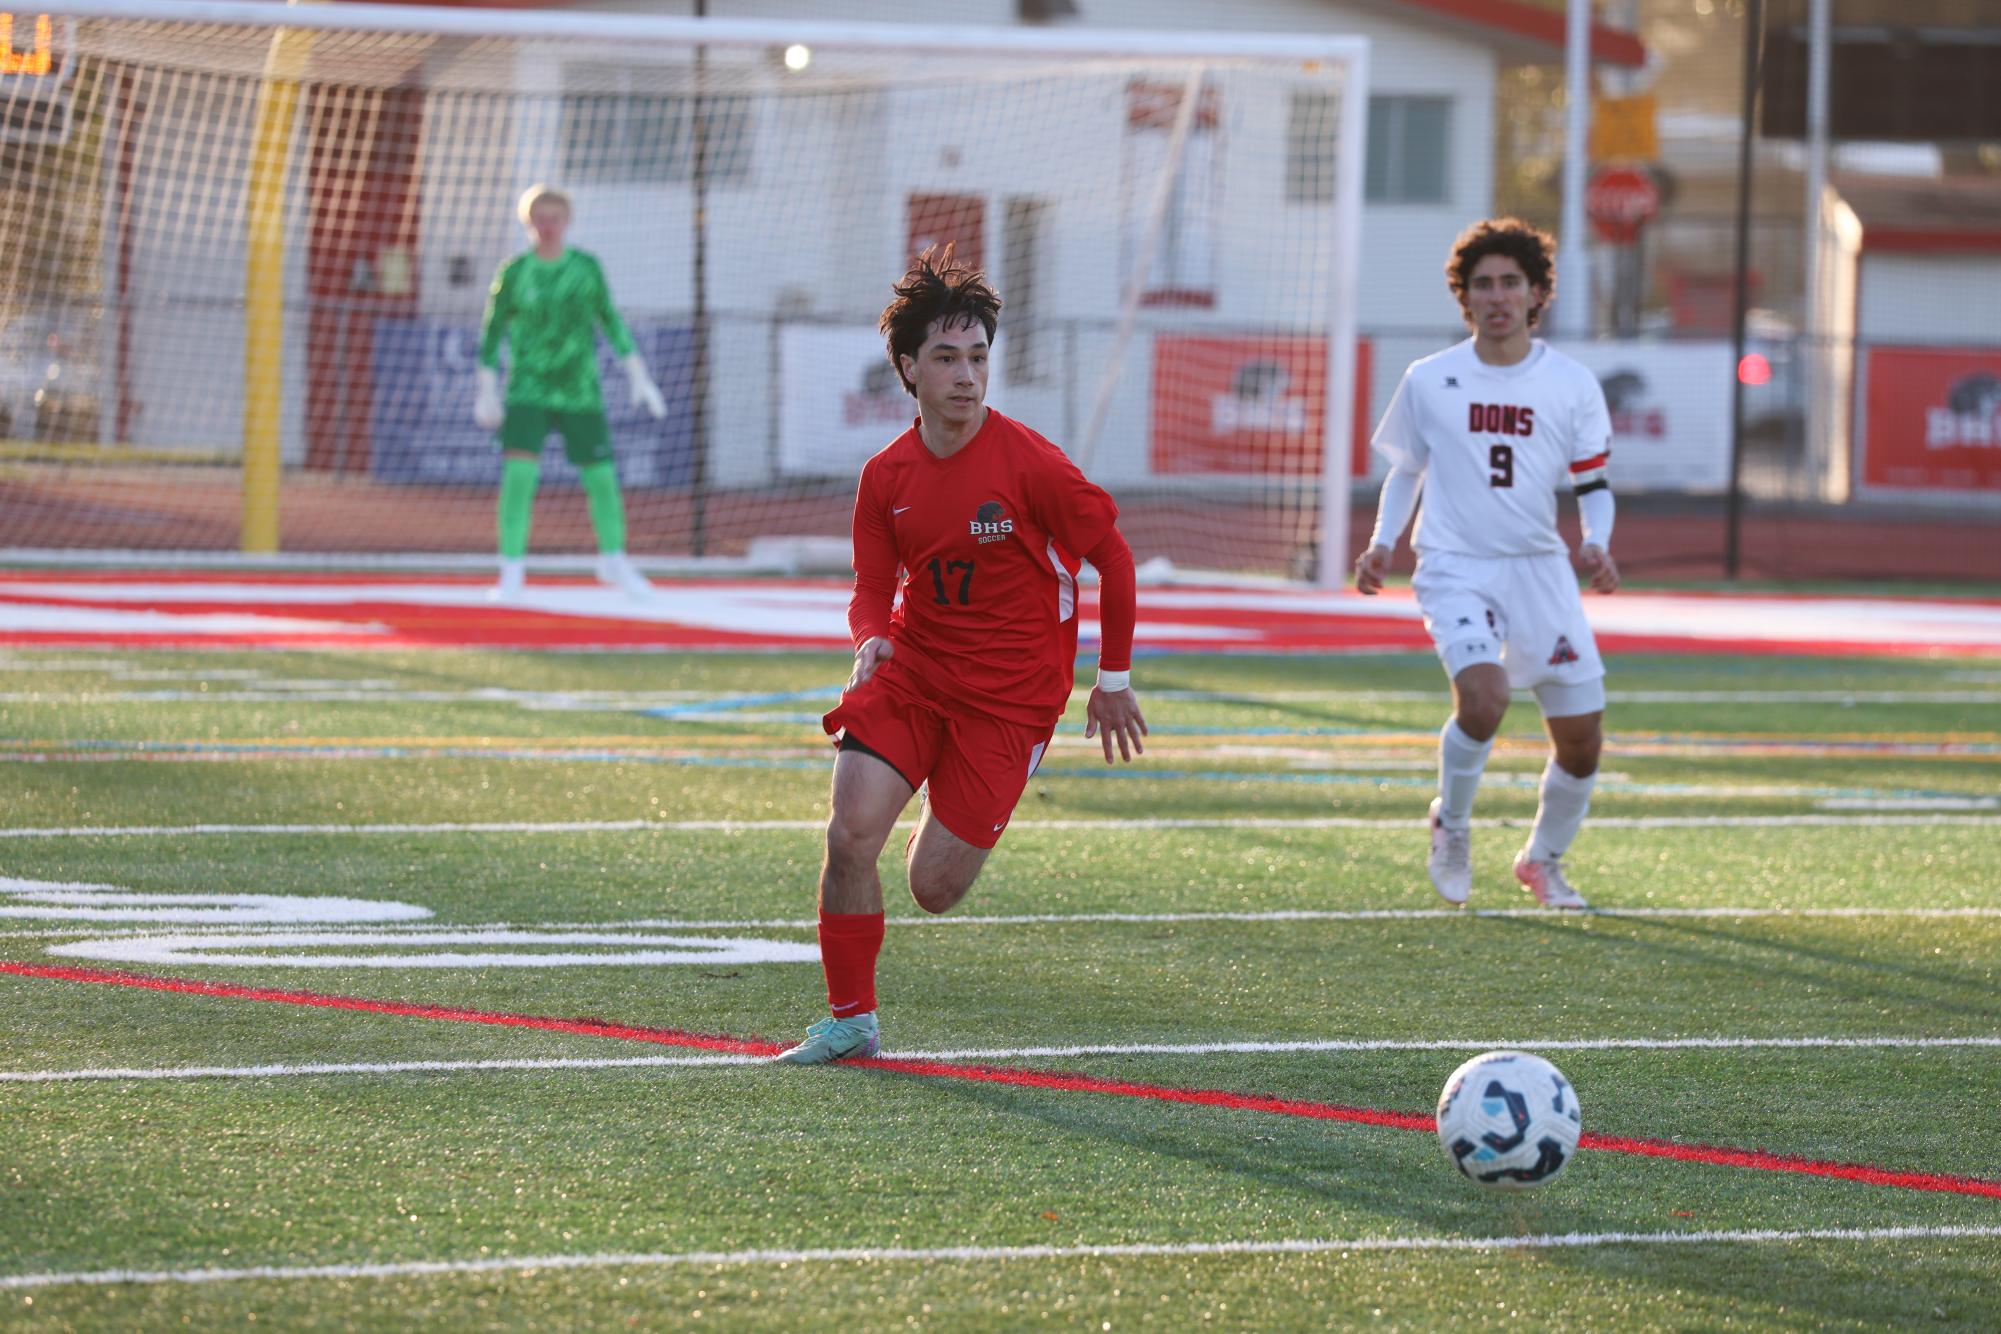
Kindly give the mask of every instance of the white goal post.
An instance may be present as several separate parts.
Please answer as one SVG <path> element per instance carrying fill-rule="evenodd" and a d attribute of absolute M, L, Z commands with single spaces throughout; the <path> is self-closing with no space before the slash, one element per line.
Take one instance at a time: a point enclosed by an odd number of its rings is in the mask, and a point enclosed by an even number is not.
<path fill-rule="evenodd" d="M 1355 405 L 1355 316 L 1366 112 L 1367 42 L 1359 37 L 865 24 L 243 0 L 54 0 L 63 117 L 29 115 L 54 87 L 0 77 L 0 113 L 45 129 L 7 153 L 0 185 L 0 462 L 0 549 L 16 558 L 68 559 L 106 550 L 337 561 L 490 553 L 498 454 L 470 417 L 481 311 L 495 266 L 523 245 L 512 202 L 532 182 L 557 184 L 576 201 L 572 243 L 594 253 L 671 410 L 659 423 L 627 409 L 624 379 L 605 348 L 605 392 L 636 557 L 664 564 L 844 536 L 858 465 L 908 423 L 912 408 L 885 361 L 873 322 L 914 250 L 944 240 L 992 274 L 1005 302 L 989 402 L 1055 439 L 1118 498 L 1141 561 L 1338 582 L 1345 566 Z M 550 448 L 533 552 L 585 552 L 589 533 L 559 446 Z"/>

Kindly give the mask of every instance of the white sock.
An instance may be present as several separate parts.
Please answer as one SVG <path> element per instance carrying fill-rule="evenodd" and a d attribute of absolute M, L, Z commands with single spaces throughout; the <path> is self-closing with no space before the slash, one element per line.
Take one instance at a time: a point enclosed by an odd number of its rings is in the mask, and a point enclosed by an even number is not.
<path fill-rule="evenodd" d="M 1494 741 L 1476 742 L 1460 729 L 1455 718 L 1448 720 L 1440 734 L 1439 792 L 1441 800 L 1439 816 L 1441 824 L 1462 829 L 1470 823 L 1472 804 Z"/>
<path fill-rule="evenodd" d="M 500 582 L 511 584 L 522 584 L 525 580 L 525 558 L 502 558 L 500 562 Z"/>
<path fill-rule="evenodd" d="M 1565 771 L 1552 758 L 1542 776 L 1539 805 L 1528 848 L 1530 860 L 1552 860 L 1564 854 L 1574 839 L 1587 813 L 1596 778 L 1595 773 L 1580 778 Z"/>

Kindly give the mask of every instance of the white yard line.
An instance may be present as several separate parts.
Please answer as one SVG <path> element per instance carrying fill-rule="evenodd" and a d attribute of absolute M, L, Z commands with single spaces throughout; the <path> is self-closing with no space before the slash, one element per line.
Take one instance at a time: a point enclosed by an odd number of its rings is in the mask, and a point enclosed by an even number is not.
<path fill-rule="evenodd" d="M 224 835 L 380 835 L 516 833 L 521 834 L 606 833 L 648 831 L 672 833 L 729 833 L 819 831 L 825 828 L 825 819 L 773 820 L 632 820 L 601 821 L 373 823 L 208 823 L 179 825 L 67 826 L 0 829 L 0 839 L 150 837 L 182 837 Z M 1832 828 L 1972 826 L 2001 826 L 2001 815 L 1930 812 L 1903 814 L 1788 814 L 1737 816 L 1594 817 L 1589 824 L 1594 829 Z M 1421 816 L 1402 817 L 1283 817 L 1024 819 L 1011 822 L 1012 830 L 1096 831 L 1107 830 L 1420 830 Z M 1520 828 L 1530 823 L 1525 819 L 1475 818 L 1473 825 L 1480 828 Z"/>
<path fill-rule="evenodd" d="M 1576 1051 L 1756 1049 L 1914 1049 L 2001 1048 L 2001 1035 L 1956 1038 L 1908 1037 L 1742 1037 L 1430 1040 L 1410 1039 L 1342 1039 L 1279 1041 L 1230 1041 L 1201 1044 L 1103 1044 L 1009 1048 L 969 1048 L 924 1052 L 884 1051 L 885 1056 L 921 1060 L 993 1060 L 1067 1058 L 1080 1056 L 1273 1054 L 1422 1051 L 1565 1050 Z"/>
<path fill-rule="evenodd" d="M 2001 1049 L 2001 1037 L 1891 1037 L 1751 1037 L 1407 1040 L 1339 1039 L 1283 1041 L 1228 1041 L 1193 1044 L 1138 1043 L 884 1051 L 886 1057 L 920 1061 L 993 1061 L 1111 1056 L 1181 1056 L 1496 1050 L 1563 1051 Z M 431 1073 L 592 1070 L 670 1067 L 713 1067 L 763 1064 L 764 1057 L 723 1053 L 626 1057 L 520 1058 L 333 1063 L 272 1063 L 241 1066 L 95 1067 L 0 1072 L 0 1083 L 143 1082 Z"/>
<path fill-rule="evenodd" d="M 610 1058 L 537 1058 L 293 1064 L 277 1063 L 248 1066 L 115 1067 L 62 1070 L 0 1071 L 0 1083 L 40 1084 L 85 1081 L 163 1081 L 217 1079 L 257 1079 L 310 1076 L 602 1069 L 760 1064 L 765 1058 L 722 1053 L 705 1053 L 693 1055 Z"/>
<path fill-rule="evenodd" d="M 75 1286 L 194 1284 L 252 1280 L 361 1279 L 511 1274 L 526 1278 L 547 1272 L 624 1268 L 690 1268 L 859 1263 L 975 1263 L 1076 1259 L 1131 1259 L 1238 1256 L 1553 1250 L 1625 1246 L 1734 1246 L 1820 1242 L 1942 1241 L 2001 1237 L 2001 1226 L 1909 1226 L 1859 1229 L 1772 1229 L 1534 1234 L 1497 1237 L 1405 1236 L 1052 1246 L 867 1247 L 637 1253 L 566 1254 L 355 1264 L 49 1272 L 0 1276 L 0 1291 Z"/>
<path fill-rule="evenodd" d="M 1973 690 L 1897 690 L 1893 689 L 1817 690 L 1607 690 L 1608 703 L 1785 703 L 1880 704 L 2001 703 L 2001 692 Z M 1449 699 L 1450 692 L 1443 688 L 1436 690 L 1286 690 L 1267 692 L 1216 692 L 1193 690 L 1145 690 L 1146 699 L 1228 704 L 1421 702 Z"/>
<path fill-rule="evenodd" d="M 1591 918 L 1647 920 L 1706 919 L 1940 919 L 1973 920 L 2001 918 L 2001 907 L 1713 906 L 1601 908 L 1566 914 L 1539 907 L 1487 908 L 1291 909 L 1175 912 L 889 916 L 887 926 L 933 929 L 961 926 L 1351 922 L 1534 918 L 1550 922 Z M 473 937 L 523 932 L 556 932 L 760 930 L 815 930 L 816 918 L 721 919 L 639 918 L 608 921 L 500 922 L 465 923 L 421 922 L 398 924 L 394 932 L 399 939 L 434 934 Z M 141 927 L 113 927 L 81 923 L 0 930 L 0 939 L 107 938 L 164 936 L 189 937 L 218 934 L 249 939 L 287 933 L 295 928 L 175 923 Z M 315 932 L 361 944 L 383 930 L 379 922 L 314 924 Z"/>
<path fill-rule="evenodd" d="M 513 703 L 523 707 L 575 711 L 615 711 L 704 704 L 728 704 L 744 698 L 743 692 L 707 691 L 527 690 L 498 687 L 428 689 L 407 687 L 393 680 L 292 680 L 247 670 L 112 671 L 114 681 L 226 681 L 236 683 L 224 690 L 83 688 L 0 692 L 0 702 L 84 703 L 251 702 Z M 1613 690 L 1607 692 L 1608 703 L 1687 704 L 2001 704 L 2001 691 L 1970 689 L 1948 690 L 1855 689 L 1851 690 Z M 1448 689 L 1433 690 L 1307 690 L 1246 693 L 1178 690 L 1145 691 L 1149 700 L 1254 706 L 1314 702 L 1353 704 L 1435 702 L 1449 699 Z M 0 670 L 52 671 L 51 666 L 0 659 Z M 831 684 L 823 691 L 798 691 L 801 699 L 834 698 L 839 689 Z M 106 669 L 108 664 L 60 664 L 70 670 Z M 729 709 L 706 717 L 735 716 Z M 1077 691 L 1072 698 L 1083 699 L 1089 691 Z"/>
<path fill-rule="evenodd" d="M 160 688 L 152 689 L 0 692 L 0 702 L 55 704 L 175 703 L 252 703 L 511 704 L 534 710 L 572 712 L 622 712 L 703 704 L 710 698 L 690 692 L 522 691 L 494 688 L 439 690 L 399 689 L 318 681 L 302 681 L 212 690 Z M 727 711 L 712 716 L 732 718 L 737 714 Z M 197 677 L 215 675 L 193 672 L 182 675 Z"/>

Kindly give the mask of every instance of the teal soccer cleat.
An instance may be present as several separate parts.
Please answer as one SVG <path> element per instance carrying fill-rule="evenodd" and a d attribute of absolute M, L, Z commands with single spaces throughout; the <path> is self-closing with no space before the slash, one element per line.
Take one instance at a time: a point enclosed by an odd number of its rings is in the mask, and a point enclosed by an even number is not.
<path fill-rule="evenodd" d="M 826 1063 L 854 1057 L 873 1057 L 879 1053 L 879 1030 L 875 1014 L 871 1012 L 843 1019 L 829 1017 L 810 1024 L 805 1041 L 773 1058 L 776 1062 L 806 1065 Z"/>

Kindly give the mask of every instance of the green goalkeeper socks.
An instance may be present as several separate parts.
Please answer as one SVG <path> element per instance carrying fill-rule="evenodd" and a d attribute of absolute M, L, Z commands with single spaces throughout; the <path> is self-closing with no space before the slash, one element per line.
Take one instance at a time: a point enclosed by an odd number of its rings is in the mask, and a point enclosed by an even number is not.
<path fill-rule="evenodd" d="M 534 500 L 539 482 L 539 462 L 529 458 L 505 457 L 498 504 L 499 553 L 505 559 L 521 559 L 527 552 Z M 623 552 L 626 544 L 626 526 L 619 485 L 613 465 L 608 462 L 587 465 L 579 471 L 600 553 Z"/>
<path fill-rule="evenodd" d="M 622 553 L 626 547 L 626 526 L 621 494 L 614 466 L 609 461 L 583 466 L 578 473 L 586 494 L 589 511 L 601 554 Z"/>
<path fill-rule="evenodd" d="M 525 556 L 528 545 L 534 500 L 539 480 L 539 462 L 531 458 L 505 457 L 498 504 L 499 553 L 504 559 L 519 560 Z"/>

